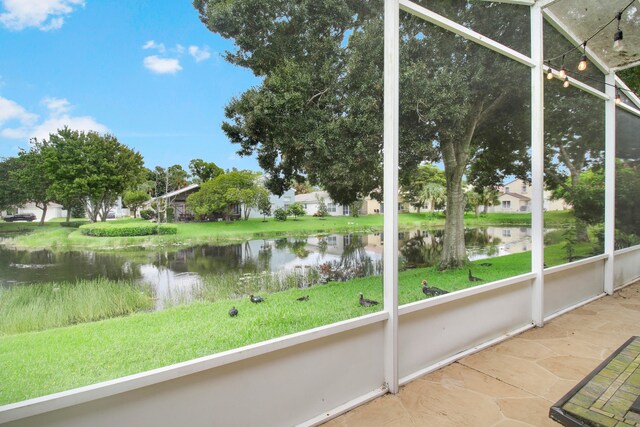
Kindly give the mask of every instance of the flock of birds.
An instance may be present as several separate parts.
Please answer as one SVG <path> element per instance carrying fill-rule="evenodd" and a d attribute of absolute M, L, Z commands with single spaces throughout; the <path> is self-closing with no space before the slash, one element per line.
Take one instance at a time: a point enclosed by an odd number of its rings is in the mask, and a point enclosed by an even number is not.
<path fill-rule="evenodd" d="M 450 292 L 437 287 L 429 286 L 427 280 L 425 279 L 421 281 L 422 287 L 422 292 L 428 297 L 433 297 L 443 295 Z M 359 304 L 364 307 L 374 306 L 379 304 L 379 302 L 371 299 L 365 298 L 361 291 L 359 294 Z M 249 297 L 251 302 L 257 304 L 266 301 L 266 298 L 256 295 L 251 294 Z M 470 268 L 468 271 L 468 280 L 471 282 L 480 282 L 485 280 L 473 275 Z M 238 309 L 234 306 L 228 312 L 229 316 L 235 317 L 239 314 Z M 296 300 L 300 302 L 309 301 L 309 295 L 296 298 Z M 488 267 L 492 265 L 491 263 L 482 263 L 481 266 Z"/>

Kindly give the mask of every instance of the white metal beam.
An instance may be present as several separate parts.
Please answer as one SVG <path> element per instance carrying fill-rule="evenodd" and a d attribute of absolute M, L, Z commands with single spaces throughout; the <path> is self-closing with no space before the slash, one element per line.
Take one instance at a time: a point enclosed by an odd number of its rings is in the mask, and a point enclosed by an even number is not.
<path fill-rule="evenodd" d="M 594 88 L 572 77 L 567 76 L 569 81 L 571 85 L 600 99 L 605 100 L 609 100 L 609 95 Z M 558 70 L 555 70 L 545 65 L 543 68 L 546 71 L 552 70 L 551 71 L 556 79 L 560 80 L 559 85 L 563 81 L 559 74 Z"/>
<path fill-rule="evenodd" d="M 546 8 L 560 0 L 537 0 L 536 5 L 542 9 Z"/>
<path fill-rule="evenodd" d="M 634 108 L 624 103 L 620 103 L 622 104 L 617 105 L 617 109 L 618 108 L 622 109 L 630 113 L 636 115 L 634 116 L 640 117 L 640 110 Z"/>
<path fill-rule="evenodd" d="M 495 3 L 497 2 L 500 3 L 514 4 L 521 5 L 530 6 L 534 4 L 536 0 L 482 0 L 485 1 Z"/>
<path fill-rule="evenodd" d="M 482 35 L 436 13 L 412 2 L 408 0 L 399 0 L 400 8 L 402 10 L 447 30 L 505 56 L 530 67 L 534 66 L 532 59 L 500 43 Z"/>
<path fill-rule="evenodd" d="M 637 66 L 640 66 L 640 60 L 636 61 L 623 65 L 612 68 L 613 71 L 618 71 L 630 68 Z"/>
<path fill-rule="evenodd" d="M 384 233 L 385 239 L 383 252 L 384 270 L 383 275 L 384 297 L 384 311 L 388 313 L 388 318 L 385 329 L 384 367 L 385 371 L 384 376 L 387 388 L 393 395 L 399 391 L 398 358 L 398 207 L 399 133 L 399 103 L 400 49 L 399 18 L 400 12 L 398 0 L 385 0 L 384 31 L 384 163 Z"/>
<path fill-rule="evenodd" d="M 543 216 L 544 208 L 544 90 L 543 43 L 543 18 L 541 6 L 537 3 L 531 7 L 531 54 L 535 65 L 531 70 L 531 134 L 532 196 L 532 271 L 535 275 L 532 290 L 532 320 L 535 325 L 541 327 L 544 323 L 544 220 Z"/>
<path fill-rule="evenodd" d="M 615 230 L 615 170 L 616 148 L 616 121 L 615 117 L 616 113 L 615 94 L 615 73 L 605 75 L 606 89 L 610 99 L 605 102 L 605 190 L 604 241 L 604 252 L 607 257 L 604 270 L 604 292 L 612 296 L 614 289 L 614 272 Z"/>
<path fill-rule="evenodd" d="M 622 88 L 626 90 L 625 94 L 639 109 L 640 107 L 640 98 L 629 88 L 627 84 L 616 75 L 615 79 L 615 83 L 617 86 Z"/>

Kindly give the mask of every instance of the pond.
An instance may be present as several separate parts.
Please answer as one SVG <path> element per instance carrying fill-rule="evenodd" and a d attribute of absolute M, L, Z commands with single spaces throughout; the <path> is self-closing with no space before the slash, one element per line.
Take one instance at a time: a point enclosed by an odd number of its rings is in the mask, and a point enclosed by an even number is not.
<path fill-rule="evenodd" d="M 29 251 L 11 250 L 0 246 L 0 286 L 7 287 L 17 284 L 35 284 L 45 282 L 72 281 L 102 277 L 114 280 L 132 280 L 150 284 L 153 288 L 158 301 L 157 308 L 161 308 L 168 302 L 189 298 L 191 292 L 206 276 L 228 274 L 254 274 L 264 272 L 278 274 L 316 269 L 332 272 L 331 281 L 381 273 L 384 237 L 382 233 L 367 234 L 326 235 L 295 238 L 261 239 L 226 245 L 199 245 L 170 251 L 144 250 L 105 253 L 86 251 L 53 252 L 48 250 Z M 467 228 L 465 237 L 469 258 L 473 260 L 530 250 L 530 228 L 503 227 Z M 415 230 L 399 232 L 399 250 L 404 267 L 409 268 L 432 266 L 438 262 L 443 240 L 443 230 Z"/>

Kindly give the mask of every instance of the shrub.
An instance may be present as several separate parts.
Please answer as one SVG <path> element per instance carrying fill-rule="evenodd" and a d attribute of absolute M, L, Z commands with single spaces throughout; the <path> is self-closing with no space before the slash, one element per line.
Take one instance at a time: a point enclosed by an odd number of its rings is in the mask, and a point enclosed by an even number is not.
<path fill-rule="evenodd" d="M 173 225 L 159 225 L 147 223 L 132 223 L 116 224 L 95 223 L 91 224 L 87 224 L 80 227 L 80 232 L 84 235 L 95 237 L 128 237 L 133 236 L 162 235 L 177 234 L 177 228 Z"/>
<path fill-rule="evenodd" d="M 150 220 L 154 218 L 155 218 L 155 211 L 151 209 L 144 209 L 139 212 L 141 218 L 146 220 Z"/>
<path fill-rule="evenodd" d="M 278 208 L 273 211 L 274 218 L 278 221 L 286 221 L 287 219 L 288 214 L 288 210 L 287 210 L 283 208 Z"/>
<path fill-rule="evenodd" d="M 316 196 L 316 198 L 318 201 L 318 209 L 314 216 L 317 216 L 323 218 L 329 216 L 328 208 L 325 202 L 324 198 Z"/>
<path fill-rule="evenodd" d="M 156 234 L 163 235 L 172 235 L 177 234 L 177 226 L 173 225 L 162 224 L 158 226 L 158 233 Z"/>
<path fill-rule="evenodd" d="M 90 222 L 87 220 L 78 220 L 76 221 L 62 222 L 58 224 L 62 227 L 77 228 L 78 228 L 83 225 L 87 224 Z"/>
<path fill-rule="evenodd" d="M 298 218 L 297 217 L 305 215 L 306 212 L 302 204 L 298 203 L 293 203 L 295 204 L 290 205 L 288 209 L 288 213 L 294 216 L 296 220 Z"/>

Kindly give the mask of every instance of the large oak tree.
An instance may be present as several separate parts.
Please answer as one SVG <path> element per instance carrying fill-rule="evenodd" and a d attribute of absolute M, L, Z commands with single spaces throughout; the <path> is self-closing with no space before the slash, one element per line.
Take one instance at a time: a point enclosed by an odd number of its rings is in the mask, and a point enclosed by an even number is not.
<path fill-rule="evenodd" d="M 210 30 L 234 41 L 236 50 L 225 54 L 229 62 L 252 70 L 263 82 L 228 103 L 223 129 L 232 141 L 239 144 L 241 155 L 256 154 L 260 166 L 268 173 L 268 188 L 278 195 L 289 187 L 292 180 L 308 180 L 325 188 L 335 202 L 346 205 L 370 194 L 378 196 L 382 187 L 383 77 L 383 2 L 379 0 L 302 0 L 293 2 L 278 0 L 194 0 L 201 19 Z M 462 185 L 463 177 L 475 159 L 491 153 L 494 184 L 512 168 L 515 153 L 525 158 L 528 138 L 528 98 L 529 68 L 404 13 L 401 22 L 401 174 L 409 173 L 424 161 L 443 162 L 447 188 L 446 229 L 441 268 L 458 267 L 466 261 L 463 220 L 465 201 Z M 527 52 L 529 22 L 527 7 L 451 0 L 436 2 L 422 2 L 444 15 L 521 51 Z"/>

